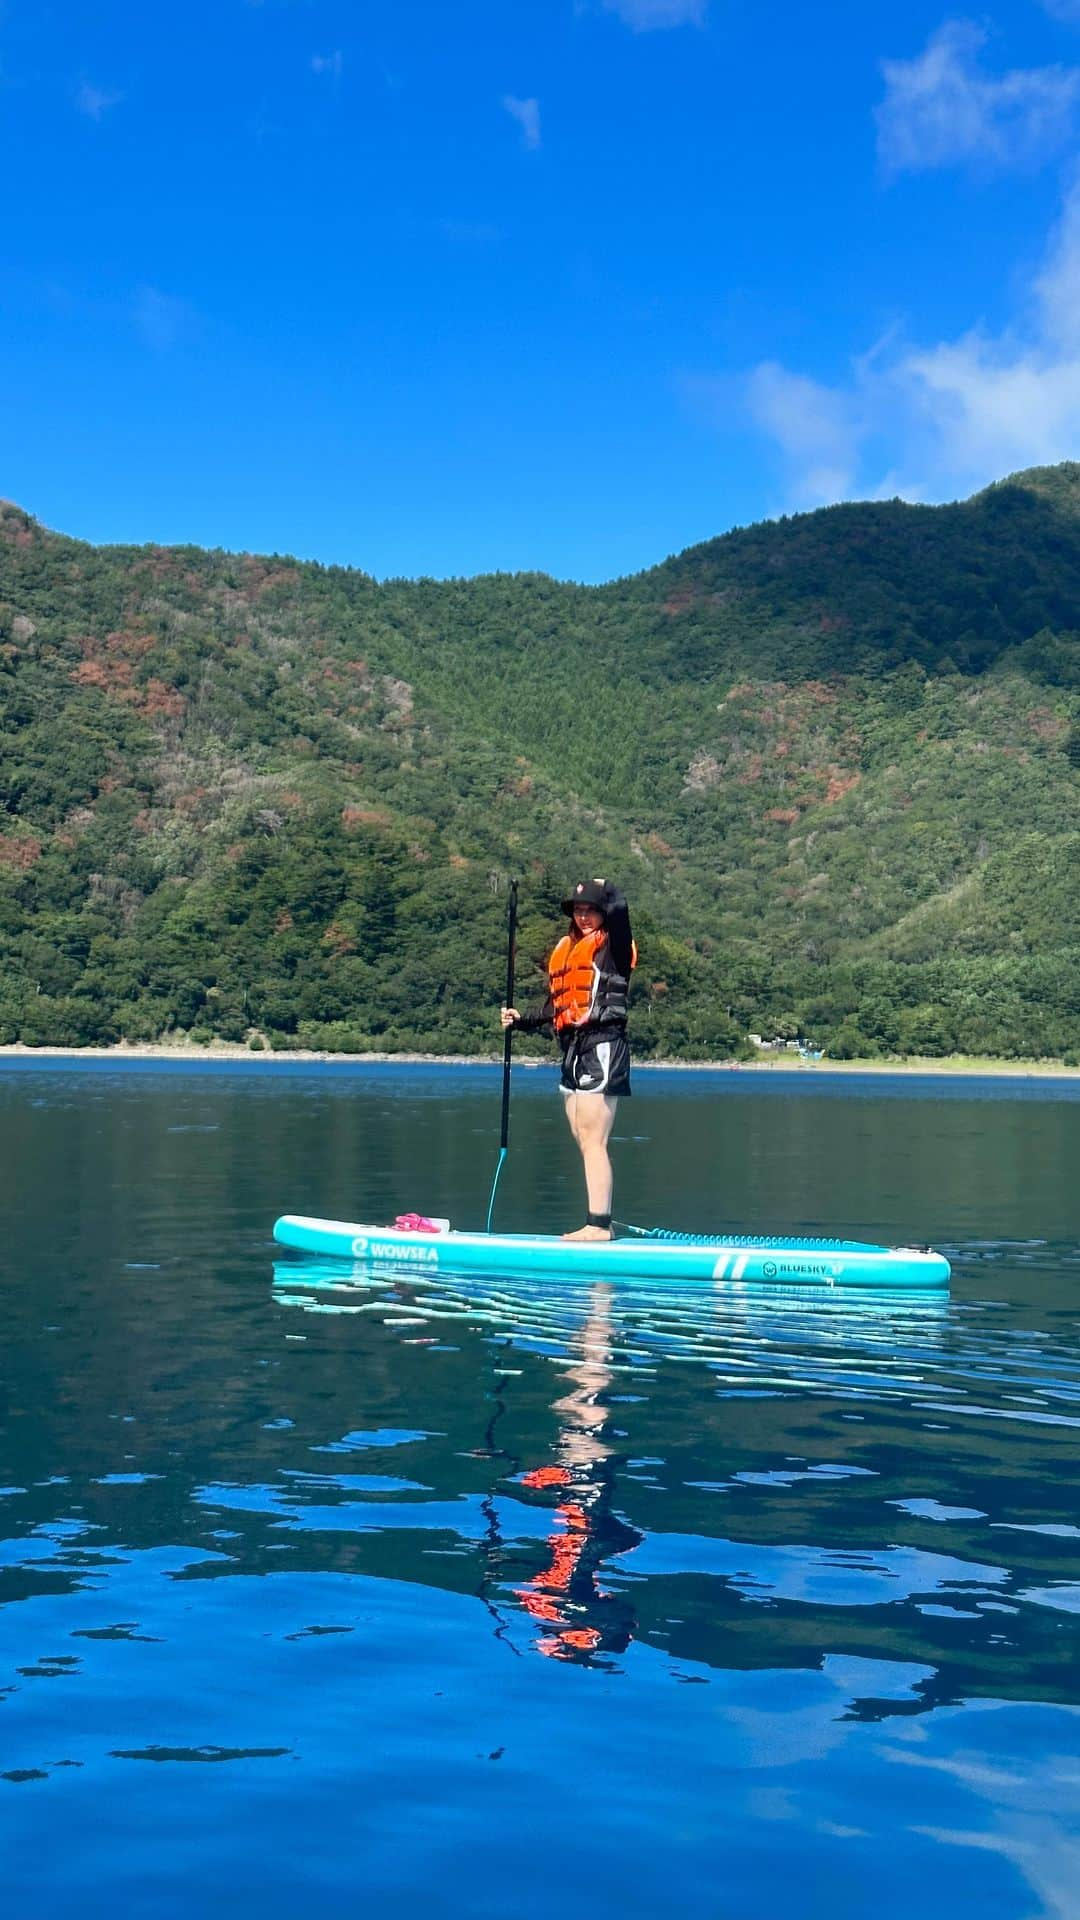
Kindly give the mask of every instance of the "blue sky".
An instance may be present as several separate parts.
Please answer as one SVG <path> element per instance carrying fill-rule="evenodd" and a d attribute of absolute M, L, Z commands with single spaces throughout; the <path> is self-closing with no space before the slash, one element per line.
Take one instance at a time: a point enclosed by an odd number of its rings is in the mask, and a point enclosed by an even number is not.
<path fill-rule="evenodd" d="M 5 147 L 0 257 L 0 490 L 58 528 L 93 540 L 188 541 L 352 563 L 379 575 L 533 568 L 592 581 L 631 571 L 740 522 L 849 497 L 953 498 L 1022 465 L 1080 455 L 1080 0 L 991 0 L 988 11 L 879 0 L 508 0 L 196 0 L 153 7 L 122 0 L 0 0 L 0 123 Z"/>

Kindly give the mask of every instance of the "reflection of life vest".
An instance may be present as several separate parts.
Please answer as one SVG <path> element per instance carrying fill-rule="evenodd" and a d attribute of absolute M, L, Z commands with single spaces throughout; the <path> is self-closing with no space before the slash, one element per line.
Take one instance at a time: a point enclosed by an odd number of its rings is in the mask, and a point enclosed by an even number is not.
<path fill-rule="evenodd" d="M 567 1648 L 587 1653 L 600 1647 L 602 1636 L 596 1627 L 572 1627 L 567 1622 L 564 1609 L 574 1575 L 589 1537 L 588 1517 L 581 1505 L 571 1500 L 566 1493 L 555 1510 L 568 1531 L 550 1537 L 548 1543 L 551 1553 L 551 1565 L 516 1593 L 526 1611 L 534 1618 L 557 1629 L 555 1633 L 539 1640 L 539 1651 L 549 1657 L 564 1657 Z M 565 1468 L 547 1467 L 523 1475 L 523 1484 L 535 1488 L 555 1485 L 569 1490 L 570 1476 Z"/>
<path fill-rule="evenodd" d="M 568 934 L 561 939 L 551 954 L 548 967 L 553 1026 L 558 1034 L 568 1028 L 590 1024 L 621 1024 L 626 1020 L 628 983 L 614 968 L 605 967 L 607 934 L 604 927 L 575 939 Z M 631 964 L 635 966 L 637 957 L 635 945 Z"/>

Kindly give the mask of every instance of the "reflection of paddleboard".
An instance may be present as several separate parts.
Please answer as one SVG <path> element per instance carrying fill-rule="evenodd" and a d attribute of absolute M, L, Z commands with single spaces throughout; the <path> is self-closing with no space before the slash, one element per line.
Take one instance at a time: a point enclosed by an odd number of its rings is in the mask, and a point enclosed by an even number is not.
<path fill-rule="evenodd" d="M 777 1287 L 848 1286 L 917 1290 L 948 1285 L 951 1266 L 941 1254 L 922 1248 L 888 1248 L 844 1240 L 737 1235 L 722 1239 L 633 1237 L 606 1242 L 569 1242 L 553 1236 L 418 1231 L 286 1215 L 275 1222 L 274 1239 L 289 1249 L 365 1264 L 391 1265 L 416 1272 L 541 1274 L 554 1278 L 584 1275 L 593 1279 L 701 1280 L 722 1283 L 770 1284 Z"/>

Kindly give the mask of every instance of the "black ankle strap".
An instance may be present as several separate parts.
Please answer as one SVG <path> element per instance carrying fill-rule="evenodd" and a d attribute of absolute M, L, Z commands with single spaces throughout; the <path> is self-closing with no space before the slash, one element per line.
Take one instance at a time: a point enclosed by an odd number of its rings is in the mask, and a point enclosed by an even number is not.
<path fill-rule="evenodd" d="M 612 1223 L 612 1217 L 610 1213 L 605 1214 L 588 1212 L 585 1219 L 588 1225 L 610 1230 Z"/>

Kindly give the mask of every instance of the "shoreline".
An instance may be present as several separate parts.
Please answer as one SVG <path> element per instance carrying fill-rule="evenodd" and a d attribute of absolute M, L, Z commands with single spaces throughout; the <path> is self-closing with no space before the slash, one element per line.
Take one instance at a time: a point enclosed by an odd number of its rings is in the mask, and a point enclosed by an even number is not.
<path fill-rule="evenodd" d="M 17 1043 L 0 1046 L 0 1071 L 6 1062 L 35 1060 L 65 1062 L 227 1063 L 332 1065 L 403 1065 L 501 1067 L 502 1053 L 451 1055 L 414 1052 L 339 1053 L 299 1049 L 254 1051 L 242 1044 L 209 1044 L 120 1043 L 101 1047 L 38 1047 Z M 634 1060 L 634 1074 L 656 1071 L 739 1073 L 859 1074 L 1080 1079 L 1080 1070 L 1051 1059 L 1036 1061 L 959 1056 L 872 1060 L 812 1061 L 780 1054 L 753 1060 Z M 515 1070 L 551 1070 L 552 1060 L 517 1058 Z"/>

